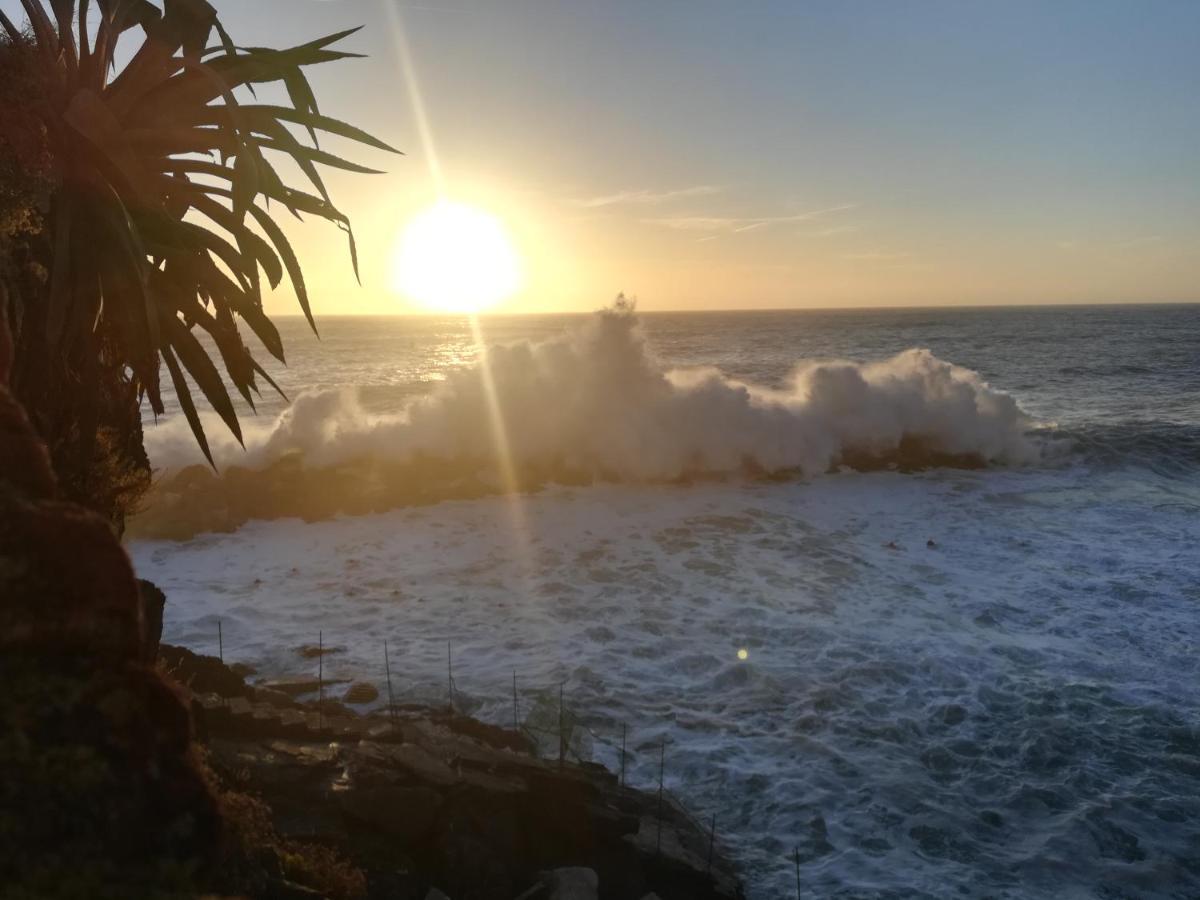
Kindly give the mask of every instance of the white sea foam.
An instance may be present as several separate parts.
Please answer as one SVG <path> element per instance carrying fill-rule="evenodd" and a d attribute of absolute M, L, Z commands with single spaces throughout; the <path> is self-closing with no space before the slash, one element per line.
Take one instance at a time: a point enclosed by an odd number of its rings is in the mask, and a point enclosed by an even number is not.
<path fill-rule="evenodd" d="M 782 390 L 730 380 L 714 369 L 666 370 L 649 351 L 632 308 L 619 307 L 599 312 L 582 327 L 550 340 L 492 347 L 477 365 L 451 374 L 441 386 L 397 415 L 369 415 L 351 390 L 304 392 L 272 423 L 247 430 L 245 452 L 211 419 L 207 428 L 219 464 L 262 467 L 288 453 L 300 451 L 309 467 L 330 466 L 364 458 L 403 460 L 419 455 L 474 462 L 489 460 L 506 443 L 513 464 L 582 472 L 619 480 L 655 480 L 700 473 L 723 473 L 741 470 L 823 472 L 849 455 L 885 460 L 908 446 L 916 453 L 969 457 L 981 463 L 1024 463 L 1037 456 L 1025 433 L 1031 422 L 1010 396 L 990 387 L 976 373 L 940 359 L 927 350 L 912 349 L 880 362 L 810 361 L 798 363 Z M 185 422 L 177 418 L 147 432 L 146 444 L 155 466 L 170 469 L 197 462 L 197 452 Z"/>
<path fill-rule="evenodd" d="M 795 887 L 790 853 L 799 844 L 806 896 L 1081 896 L 1103 887 L 1138 896 L 1194 895 L 1200 876 L 1186 873 L 1200 774 L 1195 560 L 1186 551 L 1200 539 L 1195 509 L 1163 509 L 1170 492 L 1121 492 L 1118 474 L 1095 483 L 1067 469 L 840 474 L 810 482 L 552 489 L 522 498 L 519 520 L 505 497 L 489 497 L 316 522 L 252 522 L 234 534 L 132 545 L 137 569 L 168 592 L 164 639 L 215 654 L 221 616 L 226 658 L 257 665 L 261 677 L 310 672 L 294 649 L 317 639 L 347 648 L 324 662 L 326 675 L 383 682 L 382 641 L 389 639 L 394 687 L 403 700 L 446 702 L 446 641 L 452 641 L 457 702 L 501 725 L 511 722 L 512 671 L 518 672 L 522 716 L 564 678 L 568 705 L 586 717 L 598 759 L 616 768 L 622 723 L 628 725 L 631 782 L 650 787 L 657 779 L 658 741 L 668 739 L 667 785 L 700 816 L 717 813 L 719 837 L 741 860 L 755 900 L 784 896 Z"/>

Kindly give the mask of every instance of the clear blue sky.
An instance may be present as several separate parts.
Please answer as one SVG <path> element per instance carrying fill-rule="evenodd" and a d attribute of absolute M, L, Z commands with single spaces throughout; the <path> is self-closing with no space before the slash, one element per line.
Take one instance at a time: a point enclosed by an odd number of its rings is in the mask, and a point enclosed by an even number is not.
<path fill-rule="evenodd" d="M 394 13 L 400 14 L 448 192 L 491 209 L 510 222 L 532 273 L 522 308 L 587 308 L 620 289 L 638 293 L 645 307 L 1196 300 L 1200 293 L 1200 2 L 1081 0 L 1045 2 L 784 2 L 473 0 L 259 0 L 255 3 L 214 0 L 231 33 L 242 43 L 286 44 L 359 23 L 367 27 L 347 43 L 371 58 L 316 70 L 313 80 L 327 109 L 367 127 L 406 150 L 386 177 L 337 179 L 347 210 L 367 228 L 365 306 L 388 305 L 386 272 L 397 228 L 436 191 L 403 76 Z M 323 253 L 327 234 L 308 245 Z"/>

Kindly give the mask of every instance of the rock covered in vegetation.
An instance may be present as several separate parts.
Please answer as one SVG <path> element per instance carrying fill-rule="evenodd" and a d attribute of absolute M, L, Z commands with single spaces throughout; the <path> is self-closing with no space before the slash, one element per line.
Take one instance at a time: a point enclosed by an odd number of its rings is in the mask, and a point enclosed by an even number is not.
<path fill-rule="evenodd" d="M 188 706 L 145 660 L 144 605 L 130 563 L 104 519 L 60 499 L 42 449 L 21 409 L 7 392 L 8 344 L 0 316 L 0 684 L 0 858 L 4 895 L 35 897 L 125 897 L 193 893 L 195 875 L 213 863 L 219 847 L 219 818 L 214 797 L 194 755 Z"/>

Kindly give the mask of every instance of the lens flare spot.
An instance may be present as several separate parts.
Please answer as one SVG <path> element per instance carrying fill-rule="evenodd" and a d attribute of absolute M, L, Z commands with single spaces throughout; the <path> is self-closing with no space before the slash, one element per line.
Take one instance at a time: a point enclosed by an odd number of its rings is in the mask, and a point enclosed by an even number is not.
<path fill-rule="evenodd" d="M 740 648 L 737 652 L 737 658 L 741 661 L 746 661 L 749 655 L 747 648 Z"/>

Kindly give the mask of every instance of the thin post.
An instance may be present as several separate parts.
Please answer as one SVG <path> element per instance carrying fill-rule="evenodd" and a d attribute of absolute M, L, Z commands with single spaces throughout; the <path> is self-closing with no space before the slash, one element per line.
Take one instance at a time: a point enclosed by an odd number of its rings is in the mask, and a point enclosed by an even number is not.
<path fill-rule="evenodd" d="M 714 812 L 711 819 L 710 833 L 710 837 L 707 860 L 706 874 L 711 874 L 712 864 L 714 851 L 715 837 L 716 813 Z"/>
<path fill-rule="evenodd" d="M 318 659 L 319 671 L 318 675 L 319 693 L 318 707 L 319 725 L 318 730 L 323 729 L 323 631 L 319 630 L 318 653 Z"/>
<path fill-rule="evenodd" d="M 622 722 L 622 738 L 621 747 L 619 784 L 622 789 L 625 785 L 626 747 L 627 724 Z"/>
<path fill-rule="evenodd" d="M 516 670 L 514 668 L 512 681 L 513 691 L 513 728 L 514 732 L 519 731 L 518 701 L 517 680 Z"/>
<path fill-rule="evenodd" d="M 661 850 L 663 804 L 665 762 L 665 737 L 660 744 L 660 773 L 657 804 L 657 826 L 656 849 L 656 858 L 660 855 Z"/>
<path fill-rule="evenodd" d="M 218 631 L 219 653 L 219 659 L 223 665 L 223 643 L 222 624 L 222 620 L 218 617 Z"/>
<path fill-rule="evenodd" d="M 453 699 L 454 690 L 453 683 L 452 660 L 451 643 L 448 639 L 447 644 L 448 680 L 448 709 L 452 714 L 454 710 Z"/>
<path fill-rule="evenodd" d="M 798 847 L 794 847 L 794 857 L 796 881 L 796 892 L 797 900 L 801 900 L 801 889 L 800 866 L 800 857 Z"/>
<path fill-rule="evenodd" d="M 564 682 L 560 682 L 560 697 L 558 722 L 559 728 L 559 766 L 562 767 L 564 763 L 565 747 L 563 703 Z"/>
<path fill-rule="evenodd" d="M 385 667 L 389 706 L 389 715 L 393 722 L 395 721 L 395 714 L 394 701 L 390 671 L 390 664 L 387 641 L 384 639 Z"/>

